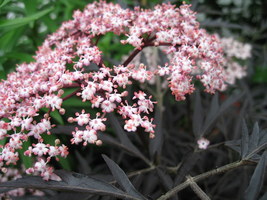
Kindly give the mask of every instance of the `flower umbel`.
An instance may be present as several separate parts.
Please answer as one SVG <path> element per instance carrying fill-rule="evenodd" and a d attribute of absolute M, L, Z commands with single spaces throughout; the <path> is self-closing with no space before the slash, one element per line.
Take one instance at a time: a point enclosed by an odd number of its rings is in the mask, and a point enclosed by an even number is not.
<path fill-rule="evenodd" d="M 199 79 L 205 87 L 205 91 L 212 93 L 225 87 L 225 81 L 223 64 L 224 60 L 223 53 L 220 43 L 219 38 L 214 35 L 209 35 L 205 30 L 200 28 L 196 18 L 196 13 L 190 10 L 190 5 L 185 4 L 177 8 L 170 4 L 157 5 L 154 9 L 142 9 L 137 7 L 133 10 L 122 8 L 116 4 L 100 1 L 88 5 L 83 12 L 75 11 L 72 20 L 63 23 L 61 27 L 44 41 L 43 45 L 39 47 L 35 57 L 35 62 L 19 65 L 14 73 L 10 73 L 6 81 L 0 81 L 0 139 L 7 139 L 6 143 L 1 147 L 0 162 L 1 166 L 12 164 L 16 164 L 19 159 L 18 150 L 22 148 L 22 144 L 32 138 L 36 141 L 27 148 L 23 155 L 36 157 L 34 166 L 27 169 L 27 173 L 33 174 L 38 173 L 46 180 L 56 178 L 52 168 L 48 163 L 53 159 L 57 160 L 68 155 L 68 147 L 63 144 L 59 145 L 58 141 L 53 145 L 45 143 L 43 136 L 51 134 L 50 130 L 56 125 L 51 121 L 50 113 L 54 111 L 63 115 L 68 111 L 63 107 L 64 101 L 76 95 L 84 102 L 89 101 L 94 109 L 99 109 L 95 116 L 85 109 L 67 120 L 71 123 L 76 122 L 79 126 L 72 134 L 71 144 L 99 144 L 103 142 L 97 138 L 97 131 L 105 131 L 106 127 L 105 122 L 107 113 L 116 112 L 125 120 L 124 129 L 130 132 L 134 132 L 139 128 L 150 134 L 150 138 L 156 136 L 152 115 L 156 101 L 145 91 L 134 91 L 133 97 L 128 98 L 132 103 L 127 101 L 126 97 L 130 95 L 126 87 L 134 82 L 144 83 L 151 80 L 156 76 L 162 76 L 168 81 L 169 87 L 176 100 L 184 100 L 186 95 L 195 91 L 194 80 Z M 97 45 L 97 39 L 110 31 L 117 35 L 123 35 L 127 38 L 121 41 L 121 44 L 130 44 L 135 48 L 128 58 L 118 66 L 105 66 L 102 53 Z M 150 47 L 165 47 L 164 52 L 169 58 L 169 62 L 162 67 L 152 68 L 143 63 L 134 64 L 130 63 L 136 55 L 145 48 Z M 77 88 L 72 94 L 64 95 L 64 88 Z M 198 69 L 202 72 L 196 76 L 191 72 Z M 98 66 L 96 70 L 91 68 L 92 64 Z M 43 110 L 49 110 L 43 115 Z M 206 147 L 201 142 L 202 148 Z"/>

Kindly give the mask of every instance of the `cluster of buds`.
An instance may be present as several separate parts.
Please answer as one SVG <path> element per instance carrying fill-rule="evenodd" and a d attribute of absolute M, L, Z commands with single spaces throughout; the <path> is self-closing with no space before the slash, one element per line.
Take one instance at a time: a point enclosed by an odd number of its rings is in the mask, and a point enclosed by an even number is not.
<path fill-rule="evenodd" d="M 83 12 L 75 11 L 72 20 L 63 23 L 59 29 L 47 38 L 37 52 L 35 57 L 36 61 L 28 64 L 22 64 L 17 67 L 16 71 L 8 75 L 7 80 L 0 82 L 0 139 L 5 140 L 5 144 L 1 146 L 0 161 L 0 166 L 15 164 L 19 159 L 18 149 L 22 149 L 22 144 L 32 138 L 35 142 L 25 151 L 24 155 L 37 157 L 35 165 L 25 171 L 34 175 L 36 173 L 41 174 L 45 180 L 54 179 L 53 168 L 48 165 L 51 159 L 68 156 L 68 147 L 56 141 L 54 146 L 46 144 L 43 139 L 44 134 L 51 134 L 50 130 L 55 126 L 51 122 L 49 115 L 51 111 L 58 111 L 61 115 L 67 111 L 62 107 L 62 103 L 69 98 L 76 95 L 83 101 L 89 101 L 94 109 L 99 111 L 96 116 L 92 116 L 84 110 L 69 118 L 68 122 L 75 122 L 80 126 L 86 126 L 81 130 L 77 127 L 73 133 L 72 144 L 77 144 L 81 142 L 85 145 L 91 142 L 98 145 L 102 143 L 97 137 L 98 130 L 105 131 L 106 113 L 117 112 L 125 121 L 124 129 L 131 132 L 135 132 L 137 127 L 141 127 L 153 137 L 155 125 L 150 117 L 156 103 L 151 96 L 142 91 L 135 92 L 133 97 L 126 101 L 125 97 L 130 95 L 127 91 L 127 86 L 134 81 L 142 83 L 150 80 L 155 76 L 166 78 L 171 91 L 177 100 L 184 100 L 186 95 L 192 93 L 195 89 L 194 80 L 199 79 L 205 87 L 205 91 L 212 93 L 225 87 L 224 69 L 222 63 L 224 62 L 223 53 L 218 36 L 210 35 L 204 30 L 200 28 L 196 18 L 196 13 L 190 10 L 190 5 L 185 4 L 177 8 L 170 4 L 157 5 L 153 10 L 137 8 L 133 10 L 121 8 L 119 5 L 100 1 L 88 5 Z M 111 31 L 117 35 L 123 35 L 127 38 L 121 41 L 122 45 L 129 44 L 135 48 L 126 60 L 117 66 L 105 66 L 102 54 L 97 45 L 100 37 Z M 135 64 L 131 63 L 135 56 L 148 46 L 156 47 L 165 46 L 164 52 L 170 57 L 169 62 L 155 70 L 151 70 L 143 63 Z M 64 88 L 77 88 L 71 95 L 63 96 Z M 47 107 L 48 112 L 42 116 L 40 110 Z M 196 76 L 195 71 L 200 71 Z"/>

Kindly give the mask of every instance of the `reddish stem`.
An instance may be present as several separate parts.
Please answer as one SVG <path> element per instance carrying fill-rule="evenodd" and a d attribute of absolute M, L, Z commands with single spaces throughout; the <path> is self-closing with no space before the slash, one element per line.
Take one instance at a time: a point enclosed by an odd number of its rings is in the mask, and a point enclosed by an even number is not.
<path fill-rule="evenodd" d="M 142 49 L 146 46 L 142 46 L 144 47 L 141 47 L 141 49 L 135 49 L 130 55 L 123 63 L 122 65 L 125 66 L 127 66 L 134 58 L 138 53 L 142 51 Z"/>
<path fill-rule="evenodd" d="M 102 35 L 98 35 L 96 38 L 95 44 L 93 45 L 97 46 L 98 43 L 101 36 Z"/>
<path fill-rule="evenodd" d="M 80 87 L 80 84 L 75 82 L 70 85 L 64 85 L 63 88 L 73 88 Z"/>
<path fill-rule="evenodd" d="M 63 101 L 68 99 L 75 95 L 80 91 L 81 91 L 81 88 L 79 88 L 73 92 L 72 93 L 68 95 L 61 99 L 63 100 Z"/>
<path fill-rule="evenodd" d="M 152 41 L 156 39 L 156 36 L 151 37 L 153 38 L 148 39 L 145 41 L 143 46 L 139 48 L 134 50 L 124 62 L 124 63 L 121 65 L 126 66 L 134 59 L 134 57 L 146 47 L 151 46 L 173 46 L 173 44 L 171 43 L 169 43 L 164 42 L 156 44 Z"/>

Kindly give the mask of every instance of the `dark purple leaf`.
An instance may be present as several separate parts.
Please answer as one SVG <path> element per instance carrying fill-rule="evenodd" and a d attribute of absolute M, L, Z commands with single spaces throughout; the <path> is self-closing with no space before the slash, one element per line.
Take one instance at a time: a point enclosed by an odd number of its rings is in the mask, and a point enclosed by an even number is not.
<path fill-rule="evenodd" d="M 102 156 L 107 164 L 113 176 L 118 183 L 124 190 L 126 192 L 132 196 L 136 197 L 138 199 L 145 199 L 145 197 L 138 192 L 132 184 L 125 173 L 124 172 L 115 162 L 106 156 L 104 155 L 102 155 Z"/>
<path fill-rule="evenodd" d="M 37 176 L 26 176 L 22 178 L 16 180 L 0 183 L 0 193 L 7 188 L 24 188 L 41 189 L 45 189 L 61 191 L 76 192 L 101 195 L 106 195 L 121 198 L 138 199 L 125 193 L 112 185 L 100 180 L 95 179 L 81 174 L 73 173 L 61 170 L 55 173 L 61 177 L 62 181 L 44 181 L 41 177 Z"/>
<path fill-rule="evenodd" d="M 257 121 L 254 125 L 252 133 L 250 137 L 248 148 L 249 153 L 250 152 L 257 148 L 259 141 L 260 134 L 258 133 L 260 133 L 258 124 Z"/>
<path fill-rule="evenodd" d="M 265 151 L 260 160 L 258 164 L 257 165 L 256 169 L 255 169 L 251 179 L 248 187 L 245 192 L 244 199 L 247 200 L 252 200 L 257 199 L 258 196 L 260 192 L 264 179 L 266 165 L 267 151 Z"/>
<path fill-rule="evenodd" d="M 133 152 L 140 157 L 143 157 L 143 154 L 136 148 L 128 137 L 126 133 L 122 128 L 117 118 L 114 114 L 110 113 L 108 114 L 108 118 L 114 130 L 116 135 L 118 136 L 120 141 L 123 145 L 128 147 L 128 149 L 129 149 Z"/>
<path fill-rule="evenodd" d="M 141 159 L 148 164 L 151 162 L 145 157 L 144 156 L 140 151 L 136 151 L 130 147 L 117 141 L 117 140 L 110 136 L 106 134 L 102 133 L 98 133 L 99 139 L 100 139 L 106 144 L 110 144 L 115 146 L 119 148 L 124 150 L 130 154 L 135 156 Z"/>
<path fill-rule="evenodd" d="M 172 189 L 173 185 L 173 181 L 170 175 L 166 173 L 159 168 L 156 168 L 156 171 L 161 183 L 164 187 L 166 191 L 168 191 Z M 177 197 L 174 197 L 174 199 L 177 199 Z"/>
<path fill-rule="evenodd" d="M 249 137 L 248 130 L 245 120 L 243 120 L 242 123 L 242 131 L 241 146 L 241 157 L 244 158 L 245 158 L 248 152 Z"/>
<path fill-rule="evenodd" d="M 196 138 L 199 138 L 201 136 L 201 132 L 203 124 L 203 119 L 204 121 L 203 114 L 203 109 L 201 101 L 201 98 L 199 90 L 196 90 L 195 99 L 194 98 L 195 102 L 193 116 L 193 132 Z"/>
<path fill-rule="evenodd" d="M 212 99 L 211 106 L 209 110 L 208 115 L 205 120 L 203 128 L 200 135 L 202 136 L 210 129 L 212 124 L 226 111 L 226 109 L 244 95 L 242 94 L 244 93 L 235 94 L 231 96 L 219 106 L 219 104 L 218 93 L 216 93 L 214 97 Z"/>
<path fill-rule="evenodd" d="M 259 199 L 260 200 L 266 200 L 267 198 L 267 192 Z"/>
<path fill-rule="evenodd" d="M 149 145 L 149 149 L 151 158 L 153 158 L 156 153 L 160 153 L 162 149 L 163 141 L 163 137 L 162 120 L 162 112 L 161 108 L 157 106 L 155 113 L 155 115 L 154 124 L 156 125 L 155 132 L 155 136 L 154 138 L 150 140 Z"/>
<path fill-rule="evenodd" d="M 177 171 L 177 176 L 176 174 L 175 180 L 173 186 L 178 185 L 185 177 L 195 165 L 197 163 L 201 156 L 200 153 L 197 153 L 191 152 L 185 155 L 181 165 Z"/>

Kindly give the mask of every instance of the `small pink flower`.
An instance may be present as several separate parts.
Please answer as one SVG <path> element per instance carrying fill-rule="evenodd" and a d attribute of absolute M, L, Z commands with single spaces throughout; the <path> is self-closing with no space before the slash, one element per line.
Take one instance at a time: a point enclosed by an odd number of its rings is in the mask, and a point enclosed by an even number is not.
<path fill-rule="evenodd" d="M 97 89 L 97 85 L 95 83 L 91 82 L 90 81 L 86 87 L 83 87 L 83 89 L 81 95 L 81 96 L 83 100 L 84 101 L 93 99 L 93 98 L 95 94 Z"/>
<path fill-rule="evenodd" d="M 112 101 L 106 100 L 102 102 L 101 107 L 102 108 L 102 112 L 107 112 L 108 113 L 113 112 L 116 107 L 116 104 L 111 102 Z"/>
<path fill-rule="evenodd" d="M 125 130 L 129 132 L 134 132 L 138 129 L 137 128 L 135 121 L 130 119 L 131 120 L 126 120 L 124 127 Z"/>
<path fill-rule="evenodd" d="M 83 131 L 83 135 L 82 137 L 85 142 L 84 145 L 88 144 L 86 143 L 90 143 L 92 144 L 96 142 L 97 140 L 97 133 L 94 129 L 91 129 Z"/>
<path fill-rule="evenodd" d="M 97 119 L 92 119 L 89 123 L 90 127 L 95 130 L 98 131 L 98 130 L 105 131 L 106 129 L 106 125 L 102 122 L 107 120 L 105 119 L 107 118 L 95 118 Z"/>
<path fill-rule="evenodd" d="M 202 137 L 203 138 L 201 138 L 197 141 L 198 145 L 198 148 L 201 149 L 207 149 L 208 145 L 209 147 L 210 141 Z"/>
<path fill-rule="evenodd" d="M 78 117 L 73 120 L 75 121 L 79 124 L 78 125 L 82 126 L 89 123 L 90 119 L 90 114 L 86 114 L 84 109 L 83 111 L 82 109 L 82 113 L 81 114 L 77 112 L 76 115 Z"/>
<path fill-rule="evenodd" d="M 33 147 L 32 152 L 36 155 L 40 156 L 44 155 L 49 151 L 47 147 L 48 146 L 42 143 L 36 143 L 38 144 L 33 144 L 34 148 Z"/>
<path fill-rule="evenodd" d="M 83 135 L 83 131 L 76 129 L 77 130 L 72 132 L 73 138 L 71 139 L 71 143 L 74 144 L 80 144 L 78 143 L 82 142 L 83 138 L 82 139 Z"/>

